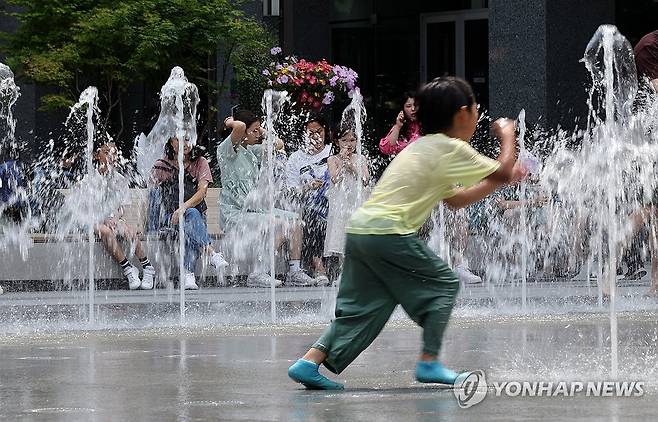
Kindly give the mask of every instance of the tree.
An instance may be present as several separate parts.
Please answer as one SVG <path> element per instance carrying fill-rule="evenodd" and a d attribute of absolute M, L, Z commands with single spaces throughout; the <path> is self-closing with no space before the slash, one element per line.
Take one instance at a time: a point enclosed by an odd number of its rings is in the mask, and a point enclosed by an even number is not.
<path fill-rule="evenodd" d="M 36 83 L 52 87 L 52 93 L 42 97 L 41 110 L 51 110 L 69 106 L 76 101 L 81 91 L 89 85 L 95 85 L 100 93 L 105 124 L 113 128 L 118 138 L 124 129 L 124 101 L 128 87 L 138 82 L 164 83 L 172 67 L 176 65 L 183 67 L 189 80 L 197 84 L 206 107 L 205 130 L 214 117 L 218 95 L 226 88 L 227 65 L 222 69 L 215 69 L 216 54 L 223 54 L 228 64 L 233 65 L 238 79 L 251 78 L 260 80 L 253 57 L 266 56 L 272 44 L 272 37 L 264 26 L 247 16 L 230 0 L 8 0 L 21 12 L 12 14 L 21 24 L 15 34 L 2 34 L 7 41 L 4 48 L 9 64 L 19 77 L 28 78 Z"/>

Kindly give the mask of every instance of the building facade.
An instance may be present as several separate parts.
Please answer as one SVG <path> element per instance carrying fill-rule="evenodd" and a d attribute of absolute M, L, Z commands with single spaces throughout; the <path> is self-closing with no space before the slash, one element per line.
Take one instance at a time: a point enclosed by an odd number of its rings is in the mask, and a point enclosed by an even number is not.
<path fill-rule="evenodd" d="M 443 0 L 437 1 L 407 0 L 403 2 L 391 0 L 282 0 L 278 2 L 264 0 L 270 6 L 275 3 L 280 21 L 280 33 L 284 51 L 313 59 L 328 58 L 334 62 L 354 68 L 360 74 L 360 84 L 377 127 L 395 119 L 403 92 L 439 75 L 455 75 L 463 77 L 471 83 L 481 105 L 492 116 L 516 116 L 524 107 L 529 122 L 538 122 L 546 126 L 574 126 L 586 113 L 586 91 L 589 81 L 581 60 L 587 43 L 600 24 L 614 23 L 633 45 L 642 35 L 658 28 L 658 0 Z"/>

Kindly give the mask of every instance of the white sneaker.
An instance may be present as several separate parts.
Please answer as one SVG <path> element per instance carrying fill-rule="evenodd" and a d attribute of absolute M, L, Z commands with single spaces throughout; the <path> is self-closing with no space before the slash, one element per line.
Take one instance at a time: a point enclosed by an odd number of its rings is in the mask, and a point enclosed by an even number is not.
<path fill-rule="evenodd" d="M 0 288 L 0 294 L 1 296 L 4 292 L 3 288 L 2 287 L 1 285 Z"/>
<path fill-rule="evenodd" d="M 302 270 L 298 270 L 296 271 L 292 271 L 287 274 L 285 284 L 291 286 L 298 286 L 300 287 L 315 286 L 316 284 L 315 280 L 309 276 Z"/>
<path fill-rule="evenodd" d="M 130 266 L 124 269 L 123 272 L 126 277 L 128 281 L 130 290 L 134 290 L 139 288 L 141 284 L 139 277 L 139 271 L 135 266 L 130 265 Z"/>
<path fill-rule="evenodd" d="M 266 273 L 252 273 L 248 275 L 247 282 L 247 287 L 255 287 L 266 288 L 271 287 L 272 279 L 270 275 Z M 279 287 L 283 284 L 281 280 L 275 279 L 274 283 L 275 287 Z"/>
<path fill-rule="evenodd" d="M 482 278 L 474 274 L 464 265 L 460 263 L 455 269 L 455 271 L 458 276 L 460 280 L 467 284 L 477 284 L 482 283 Z"/>
<path fill-rule="evenodd" d="M 209 263 L 216 269 L 214 270 L 219 271 L 220 269 L 229 265 L 230 264 L 226 261 L 221 252 L 215 252 L 210 256 Z"/>
<path fill-rule="evenodd" d="M 187 290 L 198 290 L 199 286 L 196 284 L 196 280 L 195 275 L 193 272 L 186 272 L 184 278 L 184 289 Z"/>
<path fill-rule="evenodd" d="M 146 290 L 148 290 L 153 289 L 154 285 L 155 274 L 156 274 L 154 267 L 153 267 L 149 265 L 143 269 L 143 275 L 140 288 Z"/>
<path fill-rule="evenodd" d="M 318 286 L 325 287 L 330 285 L 331 283 L 328 277 L 324 274 L 320 274 L 315 277 L 314 281 L 316 286 Z"/>

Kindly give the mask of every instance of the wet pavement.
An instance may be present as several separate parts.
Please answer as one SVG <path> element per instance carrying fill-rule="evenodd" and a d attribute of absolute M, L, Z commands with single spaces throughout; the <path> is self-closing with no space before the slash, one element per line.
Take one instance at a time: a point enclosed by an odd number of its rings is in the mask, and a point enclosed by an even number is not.
<path fill-rule="evenodd" d="M 527 317 L 497 314 L 486 311 L 459 311 L 451 323 L 444 343 L 443 362 L 457 369 L 484 369 L 489 387 L 485 400 L 465 410 L 459 407 L 452 389 L 419 384 L 413 380 L 413 369 L 420 342 L 420 330 L 400 317 L 394 319 L 370 348 L 336 379 L 347 384 L 344 392 L 307 391 L 287 378 L 285 369 L 319 336 L 324 324 L 228 326 L 55 332 L 16 335 L 0 334 L 0 420 L 126 421 L 175 420 L 390 421 L 487 420 L 655 420 L 658 362 L 656 343 L 658 336 L 657 314 L 650 312 L 623 313 L 619 318 L 619 381 L 645 381 L 643 397 L 496 397 L 494 383 L 505 381 L 610 381 L 610 329 L 606 313 L 583 313 Z"/>

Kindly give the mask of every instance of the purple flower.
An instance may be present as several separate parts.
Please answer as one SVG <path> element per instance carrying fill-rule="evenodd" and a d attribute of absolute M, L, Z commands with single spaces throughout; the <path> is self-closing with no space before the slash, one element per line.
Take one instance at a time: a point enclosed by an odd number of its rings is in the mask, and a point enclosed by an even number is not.
<path fill-rule="evenodd" d="M 288 71 L 293 72 L 294 72 L 295 68 L 291 65 L 290 65 L 287 67 Z"/>
<path fill-rule="evenodd" d="M 272 86 L 273 82 L 270 80 L 266 81 L 268 82 L 268 86 Z"/>
<path fill-rule="evenodd" d="M 284 67 L 280 64 L 277 64 L 275 68 L 277 69 L 275 70 L 280 70 Z"/>
<path fill-rule="evenodd" d="M 354 88 L 349 90 L 348 95 L 349 98 L 353 98 L 354 94 L 356 93 L 360 94 L 360 89 L 357 87 Z"/>
<path fill-rule="evenodd" d="M 270 76 L 270 74 L 269 70 L 265 69 L 262 72 L 262 74 L 266 76 Z"/>
<path fill-rule="evenodd" d="M 354 70 L 347 67 L 341 66 L 336 64 L 332 69 L 334 73 L 340 80 L 342 82 L 346 85 L 348 91 L 352 91 L 356 85 L 356 81 L 358 78 L 358 74 Z M 334 84 L 331 85 L 334 86 Z"/>
<path fill-rule="evenodd" d="M 282 76 L 277 77 L 276 81 L 280 84 L 285 84 L 287 83 L 289 79 L 288 76 L 284 75 L 280 75 Z"/>
<path fill-rule="evenodd" d="M 330 80 L 330 86 L 335 87 L 339 78 L 338 76 L 333 76 Z"/>
<path fill-rule="evenodd" d="M 271 55 L 276 55 L 282 52 L 282 49 L 280 47 L 276 46 L 270 50 Z"/>
<path fill-rule="evenodd" d="M 331 92 L 326 92 L 324 96 L 322 102 L 323 104 L 328 105 L 332 103 L 334 101 L 335 97 L 333 93 Z"/>

